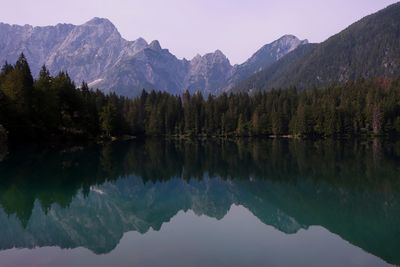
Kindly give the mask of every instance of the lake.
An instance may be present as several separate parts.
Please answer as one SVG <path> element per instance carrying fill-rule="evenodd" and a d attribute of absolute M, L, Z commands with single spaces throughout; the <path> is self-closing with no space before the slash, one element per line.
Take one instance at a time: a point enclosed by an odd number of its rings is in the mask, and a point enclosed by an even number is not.
<path fill-rule="evenodd" d="M 13 148 L 0 164 L 0 266 L 192 266 L 383 266 L 400 265 L 400 142 L 368 141 L 302 141 L 290 140 L 192 141 L 165 141 L 147 140 L 123 142 L 62 150 L 33 147 Z"/>

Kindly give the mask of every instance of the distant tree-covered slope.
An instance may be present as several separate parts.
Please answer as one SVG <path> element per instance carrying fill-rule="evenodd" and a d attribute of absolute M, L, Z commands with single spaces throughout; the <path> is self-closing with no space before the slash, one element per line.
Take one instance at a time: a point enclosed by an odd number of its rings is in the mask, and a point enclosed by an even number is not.
<path fill-rule="evenodd" d="M 238 85 L 241 81 L 245 80 L 255 74 L 270 66 L 289 53 L 297 48 L 309 43 L 308 40 L 299 40 L 296 36 L 290 35 L 285 35 L 279 39 L 269 44 L 265 45 L 261 48 L 251 57 L 244 63 L 239 65 L 235 65 L 225 87 L 225 91 L 228 91 Z"/>
<path fill-rule="evenodd" d="M 320 44 L 302 46 L 286 56 L 268 68 L 256 74 L 244 81 L 233 90 L 238 91 L 249 91 L 254 88 L 261 89 L 266 89 L 295 86 L 301 88 L 323 85 L 339 82 L 344 82 L 361 78 L 372 78 L 376 77 L 391 78 L 399 77 L 400 71 L 400 3 L 396 3 L 376 13 L 366 17 L 355 23 L 343 31 Z"/>

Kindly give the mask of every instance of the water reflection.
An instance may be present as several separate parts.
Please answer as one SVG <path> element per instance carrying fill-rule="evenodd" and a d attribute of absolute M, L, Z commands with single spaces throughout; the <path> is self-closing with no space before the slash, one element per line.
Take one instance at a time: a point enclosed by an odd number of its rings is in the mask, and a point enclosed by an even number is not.
<path fill-rule="evenodd" d="M 97 254 L 109 253 L 114 250 L 125 233 L 132 231 L 141 234 L 157 231 L 181 212 L 190 212 L 219 220 L 230 214 L 232 207 L 243 207 L 263 223 L 285 234 L 295 234 L 319 226 L 339 236 L 354 245 L 392 264 L 400 264 L 400 181 L 399 174 L 400 144 L 373 142 L 341 142 L 327 141 L 313 142 L 265 140 L 234 142 L 225 141 L 211 142 L 160 142 L 154 141 L 122 143 L 65 151 L 21 150 L 11 153 L 0 165 L 0 249 L 47 247 L 73 248 L 84 247 Z"/>

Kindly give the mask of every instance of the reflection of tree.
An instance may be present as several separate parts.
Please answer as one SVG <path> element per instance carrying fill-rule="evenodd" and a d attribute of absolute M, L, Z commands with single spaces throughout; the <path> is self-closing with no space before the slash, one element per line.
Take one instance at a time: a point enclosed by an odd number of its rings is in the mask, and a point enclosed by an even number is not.
<path fill-rule="evenodd" d="M 89 186 L 120 177 L 134 174 L 146 181 L 163 181 L 176 177 L 187 179 L 201 179 L 206 175 L 213 177 L 217 176 L 223 179 L 254 179 L 284 181 L 288 182 L 305 177 L 316 182 L 322 182 L 355 190 L 394 191 L 400 188 L 400 182 L 397 178 L 397 166 L 400 156 L 399 144 L 386 144 L 382 146 L 376 139 L 371 143 L 320 141 L 316 142 L 277 140 L 242 140 L 238 142 L 231 142 L 222 140 L 205 142 L 193 141 L 161 142 L 152 140 L 144 142 L 118 143 L 113 145 L 95 146 L 72 152 L 22 150 L 12 153 L 7 160 L 0 165 L 0 189 L 3 204 L 7 203 L 8 210 L 12 213 L 14 200 L 6 201 L 5 196 L 19 196 L 32 202 L 25 207 L 32 207 L 34 200 L 38 199 L 45 208 L 49 208 L 53 202 L 66 206 L 77 192 L 84 187 L 87 193 Z"/>
<path fill-rule="evenodd" d="M 107 144 L 102 147 L 100 155 L 100 160 L 101 170 L 107 175 L 112 175 L 113 171 L 113 161 L 112 148 L 111 144 Z"/>
<path fill-rule="evenodd" d="M 372 148 L 373 158 L 375 165 L 379 164 L 379 162 L 381 159 L 382 147 L 380 139 L 376 138 L 374 138 L 372 142 Z"/>
<path fill-rule="evenodd" d="M 31 215 L 35 199 L 31 194 L 25 194 L 25 190 L 21 190 L 18 186 L 10 186 L 1 196 L 1 204 L 4 209 L 7 213 L 11 213 L 15 212 L 21 223 L 25 228 Z"/>
<path fill-rule="evenodd" d="M 379 160 L 376 160 L 376 143 L 323 141 L 259 140 L 242 140 L 238 142 L 222 140 L 206 141 L 149 141 L 143 142 L 126 142 L 103 146 L 95 146 L 73 152 L 23 150 L 12 153 L 0 166 L 0 203 L 7 214 L 15 214 L 27 231 L 31 231 L 32 224 L 39 226 L 43 223 L 29 224 L 30 220 L 38 220 L 34 207 L 40 205 L 47 215 L 41 220 L 50 222 L 55 212 L 63 221 L 53 220 L 57 223 L 51 227 L 58 231 L 49 232 L 46 240 L 41 241 L 44 245 L 51 241 L 58 246 L 57 239 L 62 233 L 61 225 L 66 225 L 80 233 L 87 243 L 82 244 L 65 234 L 63 246 L 69 247 L 98 244 L 93 250 L 103 252 L 113 248 L 125 231 L 132 230 L 146 232 L 150 227 L 158 229 L 180 210 L 193 209 L 196 214 L 203 214 L 220 219 L 226 214 L 232 204 L 240 204 L 246 207 L 263 222 L 287 233 L 295 233 L 298 229 L 312 225 L 321 225 L 357 245 L 391 262 L 400 263 L 396 253 L 399 238 L 400 186 L 398 164 L 400 160 L 400 145 L 391 143 L 379 144 Z M 99 230 L 110 235 L 108 242 L 92 239 Z M 90 194 L 90 188 L 98 188 L 104 195 Z M 81 221 L 87 222 L 88 229 L 82 229 Z M 8 244 L 4 238 L 4 247 Z"/>

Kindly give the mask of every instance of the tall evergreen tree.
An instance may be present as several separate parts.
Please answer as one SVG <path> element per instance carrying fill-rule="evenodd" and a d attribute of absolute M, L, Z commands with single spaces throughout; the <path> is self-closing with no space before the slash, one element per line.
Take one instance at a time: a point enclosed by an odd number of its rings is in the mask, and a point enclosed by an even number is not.
<path fill-rule="evenodd" d="M 116 127 L 116 110 L 115 106 L 111 103 L 108 103 L 108 104 L 104 106 L 100 113 L 100 118 L 101 128 L 106 137 L 110 137 L 115 133 Z"/>

